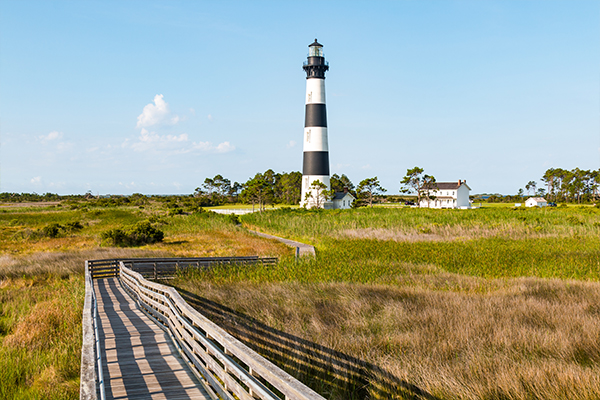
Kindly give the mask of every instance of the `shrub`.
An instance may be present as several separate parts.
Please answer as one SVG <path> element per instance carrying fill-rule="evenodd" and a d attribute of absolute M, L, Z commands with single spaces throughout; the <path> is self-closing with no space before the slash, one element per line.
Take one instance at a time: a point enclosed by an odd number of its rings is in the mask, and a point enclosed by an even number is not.
<path fill-rule="evenodd" d="M 55 238 L 59 236 L 62 229 L 63 230 L 64 229 L 60 224 L 56 223 L 51 223 L 42 228 L 42 231 L 43 235 L 51 238 Z"/>
<path fill-rule="evenodd" d="M 78 221 L 74 221 L 76 222 L 70 222 L 65 224 L 64 229 L 69 232 L 74 232 L 83 229 L 83 225 Z"/>
<path fill-rule="evenodd" d="M 154 227 L 148 220 L 139 222 L 134 226 L 127 229 L 123 229 L 117 228 L 106 231 L 101 234 L 102 240 L 108 244 L 120 247 L 141 246 L 139 245 L 150 244 L 160 242 L 164 239 L 164 232 Z"/>
<path fill-rule="evenodd" d="M 236 225 L 240 224 L 240 220 L 238 215 L 234 214 L 229 214 L 228 217 L 230 222 Z"/>

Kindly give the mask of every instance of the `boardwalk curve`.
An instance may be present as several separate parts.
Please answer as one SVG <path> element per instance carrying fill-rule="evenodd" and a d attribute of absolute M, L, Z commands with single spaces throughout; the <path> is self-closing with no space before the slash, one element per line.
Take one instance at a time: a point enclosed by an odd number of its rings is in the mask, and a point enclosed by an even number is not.
<path fill-rule="evenodd" d="M 249 348 L 187 304 L 174 288 L 147 280 L 140 272 L 150 276 L 166 278 L 165 272 L 186 268 L 209 268 L 211 263 L 201 266 L 207 259 L 162 259 L 86 260 L 86 294 L 83 315 L 83 336 L 80 399 L 90 400 L 103 399 L 160 399 L 287 400 L 324 400 L 321 396 Z M 269 259 L 241 257 L 227 260 L 220 259 L 217 263 L 270 263 Z"/>
<path fill-rule="evenodd" d="M 102 351 L 101 356 L 103 363 L 103 374 L 107 399 L 211 399 L 205 388 L 189 369 L 177 352 L 168 334 L 138 308 L 134 300 L 125 292 L 117 278 L 106 278 L 95 281 L 94 289 L 98 303 L 98 327 Z"/>

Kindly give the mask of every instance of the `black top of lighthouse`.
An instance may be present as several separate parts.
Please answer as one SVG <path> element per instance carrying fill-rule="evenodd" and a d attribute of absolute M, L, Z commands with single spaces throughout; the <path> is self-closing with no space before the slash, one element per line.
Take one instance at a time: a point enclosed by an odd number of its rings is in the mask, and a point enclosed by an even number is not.
<path fill-rule="evenodd" d="M 325 79 L 325 73 L 329 68 L 328 62 L 326 62 L 324 56 L 323 51 L 323 47 L 316 39 L 313 43 L 309 45 L 309 53 L 307 59 L 307 61 L 303 63 L 303 68 L 307 74 L 307 79 L 315 78 L 316 79 Z"/>

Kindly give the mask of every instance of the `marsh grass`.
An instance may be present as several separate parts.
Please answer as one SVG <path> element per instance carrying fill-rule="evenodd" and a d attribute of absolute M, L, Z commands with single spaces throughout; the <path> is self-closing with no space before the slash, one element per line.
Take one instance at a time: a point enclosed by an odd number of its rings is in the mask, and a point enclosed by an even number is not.
<path fill-rule="evenodd" d="M 600 209 L 584 206 L 564 208 L 496 208 L 465 210 L 446 210 L 407 208 L 396 209 L 374 208 L 363 208 L 355 210 L 330 210 L 308 211 L 302 209 L 290 210 L 279 210 L 266 213 L 247 214 L 241 217 L 244 224 L 300 240 L 314 241 L 326 238 L 359 238 L 404 241 L 456 240 L 498 237 L 509 239 L 522 239 L 529 238 L 600 235 Z"/>
<path fill-rule="evenodd" d="M 228 217 L 210 213 L 169 216 L 165 210 L 154 208 L 121 207 L 88 209 L 69 209 L 53 207 L 13 208 L 0 212 L 0 399 L 75 399 L 79 397 L 79 376 L 81 341 L 81 316 L 84 294 L 84 261 L 88 259 L 147 257 L 220 255 L 291 255 L 292 251 L 280 243 L 263 240 L 233 224 Z M 166 233 L 164 242 L 132 248 L 100 247 L 102 231 L 129 226 L 148 219 Z M 53 226 L 79 226 L 83 228 L 74 230 L 60 229 L 49 236 L 44 231 Z"/>
<path fill-rule="evenodd" d="M 294 261 L 285 257 L 277 266 L 190 271 L 174 283 L 192 304 L 276 363 L 328 398 L 529 399 L 594 399 L 600 397 L 600 344 L 599 301 L 600 241 L 598 234 L 600 213 L 594 208 L 573 207 L 558 209 L 522 209 L 498 208 L 475 210 L 365 209 L 345 211 L 280 211 L 242 216 L 245 226 L 316 245 L 318 259 Z"/>
<path fill-rule="evenodd" d="M 161 253 L 132 249 L 100 249 L 74 253 L 42 253 L 14 256 L 5 254 L 0 257 L 0 399 L 77 399 L 79 395 L 79 376 L 81 349 L 81 316 L 85 292 L 84 285 L 84 260 L 89 259 L 142 257 L 165 255 Z"/>
<path fill-rule="evenodd" d="M 591 399 L 600 397 L 599 369 L 600 365 L 600 287 L 598 283 L 540 279 L 534 278 L 496 279 L 472 278 L 438 271 L 434 274 L 409 275 L 396 285 L 348 283 L 249 282 L 224 283 L 187 277 L 174 283 L 190 303 L 252 347 L 330 399 L 389 398 L 476 399 Z"/>

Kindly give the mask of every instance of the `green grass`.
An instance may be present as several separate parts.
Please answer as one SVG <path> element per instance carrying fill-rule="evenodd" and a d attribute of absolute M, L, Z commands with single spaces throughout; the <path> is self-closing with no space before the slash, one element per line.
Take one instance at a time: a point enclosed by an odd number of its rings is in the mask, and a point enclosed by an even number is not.
<path fill-rule="evenodd" d="M 201 271 L 189 271 L 173 284 L 209 301 L 229 308 L 227 314 L 215 313 L 212 318 L 268 358 L 330 399 L 407 399 L 422 398 L 406 388 L 415 387 L 439 399 L 591 399 L 600 397 L 600 385 L 597 379 L 600 366 L 598 299 L 600 275 L 600 209 L 589 207 L 534 209 L 507 207 L 503 205 L 473 210 L 438 210 L 403 208 L 385 208 L 321 211 L 287 210 L 242 216 L 244 226 L 316 245 L 317 258 L 298 261 L 284 257 L 277 266 L 232 267 Z M 342 360 L 340 365 L 360 365 L 346 370 L 331 363 L 328 354 L 335 354 Z M 295 347 L 307 347 L 300 353 Z"/>
<path fill-rule="evenodd" d="M 81 313 L 84 295 L 82 274 L 65 277 L 50 276 L 31 278 L 19 278 L 4 282 L 0 290 L 0 399 L 62 399 L 78 397 L 81 341 Z"/>
<path fill-rule="evenodd" d="M 253 208 L 252 204 L 225 204 L 227 205 L 203 207 L 207 210 L 218 209 L 243 209 L 245 210 Z M 278 204 L 270 206 L 272 205 L 266 206 L 267 210 L 285 208 L 299 208 L 299 205 L 285 205 Z M 255 206 L 255 209 L 258 209 L 258 206 Z"/>

